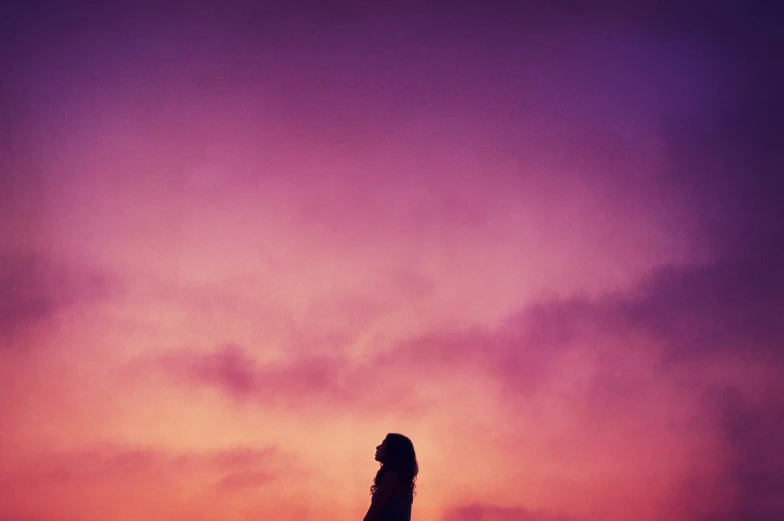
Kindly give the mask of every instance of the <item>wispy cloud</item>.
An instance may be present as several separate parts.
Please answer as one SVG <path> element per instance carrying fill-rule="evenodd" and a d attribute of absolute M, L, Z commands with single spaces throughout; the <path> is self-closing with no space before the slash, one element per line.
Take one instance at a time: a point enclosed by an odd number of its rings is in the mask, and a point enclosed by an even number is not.
<path fill-rule="evenodd" d="M 123 519 L 133 519 L 135 515 L 159 517 L 162 508 L 173 515 L 197 519 L 212 519 L 227 505 L 241 499 L 259 508 L 263 498 L 271 497 L 282 479 L 301 478 L 304 474 L 291 457 L 273 446 L 263 447 L 240 446 L 201 450 L 170 449 L 162 447 L 105 443 L 95 443 L 80 449 L 43 452 L 36 455 L 29 455 L 13 464 L 0 464 L 0 487 L 4 490 L 3 512 L 12 519 L 101 519 L 122 504 L 123 513 L 118 514 Z"/>
<path fill-rule="evenodd" d="M 239 447 L 208 451 L 186 451 L 140 446 L 128 446 L 112 444 L 99 444 L 82 450 L 49 453 L 30 457 L 23 469 L 12 473 L 6 470 L 0 478 L 8 485 L 16 485 L 20 483 L 35 484 L 42 487 L 58 486 L 79 486 L 86 487 L 110 484 L 183 481 L 196 476 L 216 490 L 230 491 L 252 485 L 262 486 L 275 480 L 277 476 L 290 470 L 286 456 L 274 447 L 261 448 Z"/>
<path fill-rule="evenodd" d="M 456 506 L 447 509 L 442 518 L 443 521 L 577 521 L 579 518 L 570 515 L 554 513 L 546 510 L 532 510 L 522 507 L 506 507 L 489 504 L 472 504 L 468 505 Z"/>
<path fill-rule="evenodd" d="M 341 357 L 307 357 L 290 362 L 286 361 L 262 364 L 256 361 L 246 349 L 234 344 L 226 344 L 210 352 L 201 352 L 190 350 L 176 350 L 160 357 L 153 365 L 185 384 L 217 388 L 236 400 L 248 400 L 274 404 L 282 399 L 295 400 L 325 397 L 337 397 L 345 392 L 340 379 L 346 361 Z"/>
<path fill-rule="evenodd" d="M 10 335 L 53 318 L 61 311 L 80 304 L 98 302 L 119 290 L 119 282 L 108 273 L 60 262 L 48 256 L 39 254 L 1 254 L 0 259 L 0 334 Z"/>

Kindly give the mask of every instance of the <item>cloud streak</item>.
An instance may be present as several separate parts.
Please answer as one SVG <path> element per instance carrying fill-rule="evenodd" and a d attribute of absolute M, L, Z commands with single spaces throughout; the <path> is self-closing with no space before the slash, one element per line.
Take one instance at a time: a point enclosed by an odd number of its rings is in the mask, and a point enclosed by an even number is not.
<path fill-rule="evenodd" d="M 571 521 L 577 519 L 571 516 L 555 514 L 541 510 L 529 510 L 523 507 L 506 507 L 484 504 L 474 504 L 464 506 L 454 507 L 446 511 L 443 518 L 444 521 Z"/>
<path fill-rule="evenodd" d="M 46 256 L 37 254 L 0 254 L 0 333 L 9 336 L 31 327 L 55 318 L 59 312 L 81 304 L 95 304 L 118 291 L 118 282 L 105 273 L 55 261 Z"/>
<path fill-rule="evenodd" d="M 337 395 L 341 393 L 340 379 L 341 359 L 321 357 L 306 358 L 295 363 L 285 363 L 259 364 L 250 356 L 246 350 L 236 345 L 228 344 L 208 353 L 202 353 L 183 350 L 161 357 L 156 363 L 168 374 L 177 377 L 187 383 L 219 388 L 234 399 L 253 399 L 274 404 L 277 397 L 282 396 L 293 398 L 315 398 L 321 395 Z"/>
<path fill-rule="evenodd" d="M 34 482 L 41 486 L 54 484 L 68 486 L 94 486 L 107 483 L 121 483 L 131 480 L 138 483 L 146 481 L 171 481 L 181 479 L 190 473 L 205 474 L 215 480 L 212 485 L 217 489 L 228 491 L 250 485 L 255 480 L 259 486 L 272 479 L 283 470 L 280 463 L 286 460 L 274 447 L 259 449 L 243 447 L 209 451 L 174 451 L 150 447 L 136 447 L 113 444 L 102 444 L 79 451 L 49 453 L 37 457 L 20 472 L 12 474 L 6 472 L 4 479 L 7 483 Z"/>

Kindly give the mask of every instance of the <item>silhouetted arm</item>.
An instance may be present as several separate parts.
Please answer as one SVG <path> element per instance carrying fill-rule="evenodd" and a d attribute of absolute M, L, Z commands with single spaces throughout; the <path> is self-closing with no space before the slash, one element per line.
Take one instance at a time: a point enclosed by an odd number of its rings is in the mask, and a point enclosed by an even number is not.
<path fill-rule="evenodd" d="M 371 504 L 363 520 L 364 521 L 380 521 L 381 515 L 384 506 L 392 495 L 398 480 L 397 472 L 388 472 L 382 476 L 375 492 L 372 497 Z"/>

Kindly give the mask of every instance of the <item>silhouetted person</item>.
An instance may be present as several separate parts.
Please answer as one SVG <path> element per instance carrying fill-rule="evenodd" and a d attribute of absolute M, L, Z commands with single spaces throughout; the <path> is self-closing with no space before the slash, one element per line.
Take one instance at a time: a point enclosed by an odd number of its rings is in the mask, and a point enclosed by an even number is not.
<path fill-rule="evenodd" d="M 400 434 L 389 433 L 376 449 L 375 460 L 379 462 L 381 466 L 374 479 L 374 483 L 370 488 L 372 496 L 371 503 L 363 521 L 410 521 L 412 504 L 415 491 L 415 482 L 418 472 L 418 465 L 413 445 L 410 439 Z"/>

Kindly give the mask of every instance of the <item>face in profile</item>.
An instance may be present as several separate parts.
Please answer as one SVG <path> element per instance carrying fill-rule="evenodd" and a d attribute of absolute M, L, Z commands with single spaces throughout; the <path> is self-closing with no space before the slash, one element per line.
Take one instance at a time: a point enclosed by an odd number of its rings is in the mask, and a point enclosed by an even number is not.
<path fill-rule="evenodd" d="M 375 460 L 383 464 L 386 456 L 387 444 L 386 438 L 381 444 L 376 447 Z"/>

